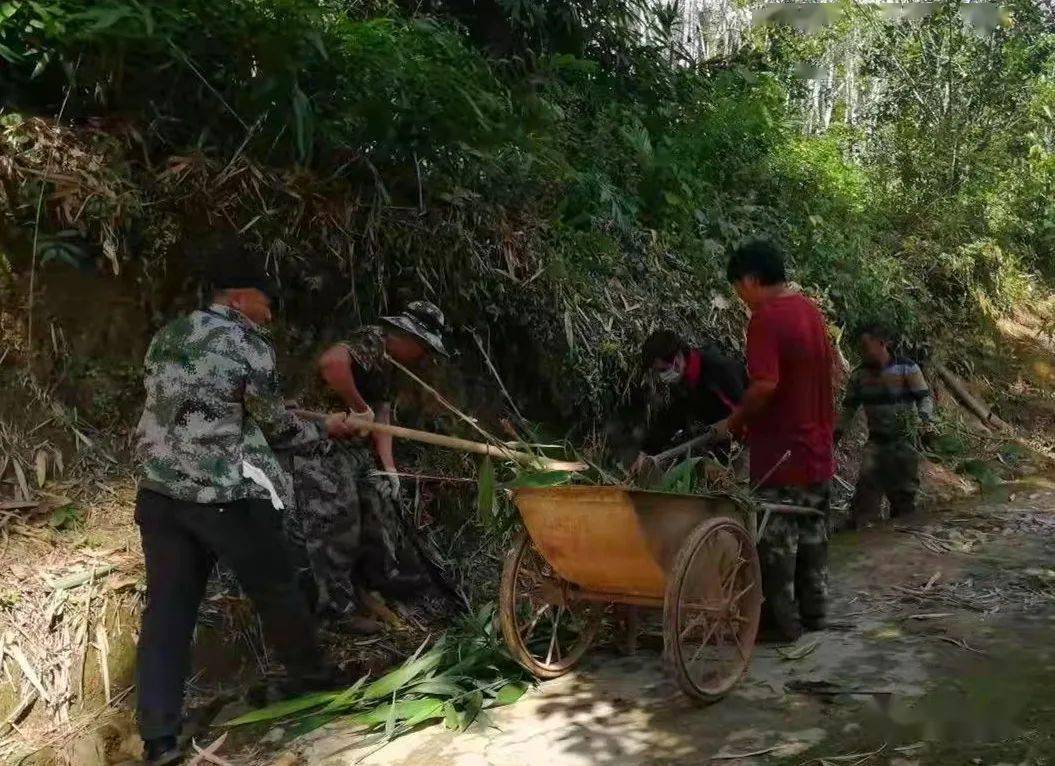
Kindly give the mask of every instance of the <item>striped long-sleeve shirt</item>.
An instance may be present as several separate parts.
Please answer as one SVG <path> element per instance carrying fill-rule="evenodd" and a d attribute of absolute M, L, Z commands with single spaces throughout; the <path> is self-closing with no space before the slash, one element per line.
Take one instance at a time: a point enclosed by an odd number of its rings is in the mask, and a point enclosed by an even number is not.
<path fill-rule="evenodd" d="M 913 437 L 921 420 L 927 424 L 933 419 L 934 405 L 930 390 L 919 366 L 912 361 L 897 359 L 881 370 L 862 366 L 853 373 L 846 391 L 842 413 L 837 432 L 841 433 L 848 430 L 858 409 L 863 406 L 866 413 L 870 438 L 874 441 L 890 441 Z"/>

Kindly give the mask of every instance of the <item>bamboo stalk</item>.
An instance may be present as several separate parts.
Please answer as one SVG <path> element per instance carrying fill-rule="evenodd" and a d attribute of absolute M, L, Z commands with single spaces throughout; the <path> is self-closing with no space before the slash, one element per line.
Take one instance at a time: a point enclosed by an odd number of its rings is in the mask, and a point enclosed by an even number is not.
<path fill-rule="evenodd" d="M 523 464 L 539 464 L 548 470 L 577 472 L 586 470 L 588 466 L 584 462 L 574 461 L 560 461 L 549 458 L 515 450 L 502 446 L 491 445 L 450 436 L 355 418 L 352 414 L 347 419 L 367 431 L 388 434 L 395 437 L 451 449 L 503 459 L 513 460 Z M 325 421 L 327 414 L 304 410 L 295 410 L 299 416 L 316 421 Z"/>
<path fill-rule="evenodd" d="M 963 381 L 940 362 L 933 362 L 932 366 L 942 380 L 950 389 L 956 397 L 963 405 L 986 425 L 993 425 L 1005 431 L 1012 430 L 1010 426 L 996 415 L 992 410 L 981 401 L 972 395 Z"/>
<path fill-rule="evenodd" d="M 53 591 L 60 591 L 72 589 L 89 582 L 95 579 L 108 574 L 116 569 L 116 565 L 110 564 L 92 568 L 55 580 L 51 585 Z"/>
<path fill-rule="evenodd" d="M 685 454 L 698 447 L 703 446 L 711 442 L 714 437 L 714 430 L 709 428 L 705 433 L 677 446 L 653 456 L 653 458 L 657 463 L 661 463 L 671 458 Z"/>

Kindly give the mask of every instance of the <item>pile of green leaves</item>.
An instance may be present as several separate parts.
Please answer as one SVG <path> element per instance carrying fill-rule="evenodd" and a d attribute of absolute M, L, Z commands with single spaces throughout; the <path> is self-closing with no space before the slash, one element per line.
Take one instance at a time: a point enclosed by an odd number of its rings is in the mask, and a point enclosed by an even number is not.
<path fill-rule="evenodd" d="M 226 723 L 230 727 L 279 723 L 290 727 L 291 736 L 298 736 L 334 721 L 339 721 L 379 733 L 384 740 L 396 737 L 424 724 L 442 721 L 450 730 L 463 731 L 490 709 L 516 703 L 530 687 L 529 676 L 506 652 L 496 621 L 494 605 L 488 605 L 462 620 L 457 626 L 430 646 L 428 640 L 399 667 L 374 680 L 364 677 L 343 691 L 313 693 L 251 712 Z"/>
<path fill-rule="evenodd" d="M 510 479 L 503 481 L 498 481 L 494 462 L 487 456 L 481 461 L 477 484 L 477 507 L 480 512 L 486 514 L 493 514 L 497 512 L 496 498 L 499 492 L 521 488 L 540 488 L 560 486 L 570 484 L 577 475 L 567 471 L 548 471 L 509 465 Z"/>

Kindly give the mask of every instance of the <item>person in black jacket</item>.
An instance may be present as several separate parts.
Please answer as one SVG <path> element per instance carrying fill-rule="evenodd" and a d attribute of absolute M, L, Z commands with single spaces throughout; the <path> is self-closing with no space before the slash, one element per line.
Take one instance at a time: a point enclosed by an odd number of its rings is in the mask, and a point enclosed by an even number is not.
<path fill-rule="evenodd" d="M 641 348 L 643 367 L 654 372 L 660 381 L 670 388 L 669 404 L 659 412 L 654 413 L 642 444 L 643 454 L 657 452 L 698 435 L 704 428 L 727 418 L 739 405 L 745 387 L 746 375 L 743 363 L 726 356 L 713 346 L 692 347 L 678 334 L 668 330 L 659 330 L 650 335 Z M 720 455 L 723 448 L 711 449 Z"/>

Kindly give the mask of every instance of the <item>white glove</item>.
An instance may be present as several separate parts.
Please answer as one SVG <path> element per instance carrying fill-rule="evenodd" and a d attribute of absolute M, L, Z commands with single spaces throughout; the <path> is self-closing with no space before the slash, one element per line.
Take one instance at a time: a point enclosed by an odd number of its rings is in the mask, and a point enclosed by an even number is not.
<path fill-rule="evenodd" d="M 383 479 L 388 483 L 393 499 L 399 498 L 401 490 L 401 485 L 400 478 L 396 473 L 392 473 L 385 471 L 375 471 L 370 475 Z"/>

